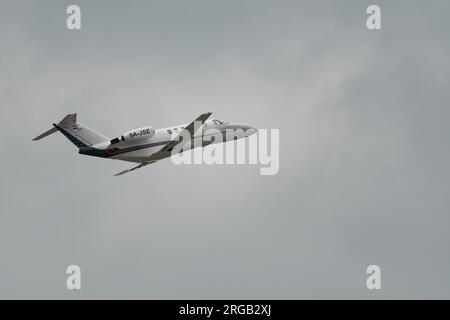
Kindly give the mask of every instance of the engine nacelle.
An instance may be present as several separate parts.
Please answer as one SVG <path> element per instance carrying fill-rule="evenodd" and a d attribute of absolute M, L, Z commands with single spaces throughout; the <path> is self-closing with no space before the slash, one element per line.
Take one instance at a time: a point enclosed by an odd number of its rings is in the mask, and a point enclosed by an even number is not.
<path fill-rule="evenodd" d="M 153 137 L 155 134 L 155 128 L 151 126 L 147 126 L 147 127 L 138 128 L 125 133 L 121 136 L 121 140 L 122 142 L 133 141 L 137 141 L 147 139 Z"/>

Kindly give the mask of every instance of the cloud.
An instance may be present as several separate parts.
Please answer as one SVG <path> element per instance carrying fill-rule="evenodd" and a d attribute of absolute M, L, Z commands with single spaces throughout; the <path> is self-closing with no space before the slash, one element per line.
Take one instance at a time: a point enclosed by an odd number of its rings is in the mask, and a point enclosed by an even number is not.
<path fill-rule="evenodd" d="M 450 7 L 444 2 L 381 1 L 383 30 L 370 32 L 365 27 L 365 10 L 369 2 L 259 1 L 136 1 L 126 6 L 117 1 L 82 2 L 82 31 L 65 30 L 65 8 L 70 2 L 10 2 L 1 10 L 0 91 L 2 105 L 3 155 L 2 160 L 0 246 L 2 265 L 0 269 L 1 298 L 418 298 L 448 298 L 450 256 L 446 254 L 448 212 L 449 150 L 447 141 L 449 48 L 445 23 Z M 260 176 L 257 166 L 175 166 L 166 160 L 117 179 L 110 176 L 130 164 L 80 156 L 64 137 L 55 135 L 37 144 L 30 139 L 70 112 L 77 112 L 81 122 L 111 137 L 147 123 L 159 127 L 188 122 L 204 111 L 213 111 L 218 118 L 249 123 L 259 128 L 280 128 L 280 173 L 273 177 Z M 365 271 L 368 264 L 380 264 L 383 275 L 382 292 L 374 294 L 365 288 Z M 70 264 L 81 265 L 83 290 L 75 295 L 65 289 L 65 268 Z"/>

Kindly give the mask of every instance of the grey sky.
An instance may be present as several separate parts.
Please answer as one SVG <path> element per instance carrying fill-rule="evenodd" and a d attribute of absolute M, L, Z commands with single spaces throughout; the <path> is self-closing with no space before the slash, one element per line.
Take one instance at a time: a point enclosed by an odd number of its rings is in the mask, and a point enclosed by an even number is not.
<path fill-rule="evenodd" d="M 2 168 L 0 214 L 0 298 L 450 298 L 450 195 L 450 154 L 449 150 L 450 50 L 448 18 L 450 9 L 449 1 L 375 1 L 381 6 L 383 31 L 368 31 L 365 26 L 367 1 L 205 1 L 62 1 L 2 1 L 0 5 L 0 75 Z M 64 136 L 56 135 L 35 144 L 30 139 L 70 112 L 78 112 L 79 121 L 111 137 L 147 123 L 159 127 L 188 122 L 207 110 L 224 120 L 249 123 L 259 128 L 280 128 L 280 174 L 260 177 L 258 166 L 174 166 L 169 159 L 117 178 L 111 174 L 131 166 L 127 163 L 80 156 Z M 71 264 L 81 265 L 83 289 L 77 293 L 65 290 L 65 268 Z M 69 31 L 65 28 L 66 6 L 75 3 L 82 7 L 82 31 Z M 371 263 L 382 267 L 382 291 L 367 291 L 365 268 Z"/>

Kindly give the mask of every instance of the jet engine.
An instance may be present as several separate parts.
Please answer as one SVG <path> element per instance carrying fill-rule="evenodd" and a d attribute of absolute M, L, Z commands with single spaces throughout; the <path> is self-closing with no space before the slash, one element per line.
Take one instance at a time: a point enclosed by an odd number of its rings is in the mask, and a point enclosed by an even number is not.
<path fill-rule="evenodd" d="M 137 141 L 152 138 L 155 134 L 155 128 L 151 126 L 147 126 L 147 127 L 138 128 L 125 133 L 121 136 L 121 142 Z"/>

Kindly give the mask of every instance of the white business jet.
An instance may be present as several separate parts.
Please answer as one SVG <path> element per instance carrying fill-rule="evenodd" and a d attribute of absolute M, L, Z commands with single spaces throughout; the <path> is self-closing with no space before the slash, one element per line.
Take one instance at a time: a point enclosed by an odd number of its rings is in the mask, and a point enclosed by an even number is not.
<path fill-rule="evenodd" d="M 209 120 L 211 113 L 204 113 L 188 124 L 156 129 L 152 126 L 148 126 L 132 130 L 112 139 L 105 136 L 77 122 L 77 114 L 70 114 L 63 118 L 58 124 L 54 123 L 52 128 L 36 137 L 32 140 L 39 140 L 55 132 L 59 131 L 78 147 L 80 154 L 139 163 L 135 166 L 114 175 L 121 175 L 168 157 L 176 153 L 214 143 L 229 141 L 247 137 L 257 132 L 255 128 L 245 124 L 224 122 L 217 119 Z M 229 131 L 240 132 L 240 135 L 230 135 Z"/>

